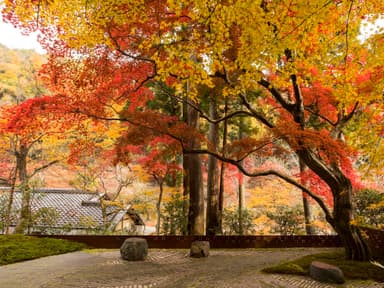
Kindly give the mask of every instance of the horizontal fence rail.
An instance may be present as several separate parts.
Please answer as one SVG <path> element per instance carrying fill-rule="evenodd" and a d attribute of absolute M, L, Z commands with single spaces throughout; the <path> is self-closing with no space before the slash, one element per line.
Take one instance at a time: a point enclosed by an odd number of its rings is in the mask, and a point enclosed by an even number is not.
<path fill-rule="evenodd" d="M 33 235 L 39 237 L 47 237 L 74 241 L 86 244 L 88 247 L 112 249 L 119 248 L 127 238 L 138 237 L 146 239 L 148 244 L 149 248 L 174 249 L 186 249 L 190 248 L 192 242 L 197 240 L 202 241 L 209 241 L 211 248 L 282 248 L 305 247 L 342 247 L 341 241 L 337 235 L 305 235 L 283 236 L 276 236 L 272 235 L 268 236 L 142 236 L 120 235 Z"/>

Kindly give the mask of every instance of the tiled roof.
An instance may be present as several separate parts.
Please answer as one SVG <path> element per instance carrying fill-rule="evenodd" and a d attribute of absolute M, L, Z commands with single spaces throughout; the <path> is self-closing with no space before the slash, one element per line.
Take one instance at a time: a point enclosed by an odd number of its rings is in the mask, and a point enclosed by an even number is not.
<path fill-rule="evenodd" d="M 103 226 L 103 215 L 99 200 L 100 195 L 92 193 L 70 189 L 36 189 L 31 195 L 31 205 L 32 213 L 42 208 L 54 208 L 58 214 L 55 227 L 54 228 L 68 227 L 69 226 L 76 229 L 86 228 L 86 221 L 93 226 Z M 115 206 L 107 207 L 107 221 L 110 223 L 116 224 L 123 218 L 129 207 L 125 210 Z M 21 207 L 21 191 L 15 191 L 14 196 L 14 209 L 18 211 Z M 8 197 L 10 189 L 6 187 L 0 189 L 0 197 Z M 39 223 L 36 224 L 40 227 Z"/>

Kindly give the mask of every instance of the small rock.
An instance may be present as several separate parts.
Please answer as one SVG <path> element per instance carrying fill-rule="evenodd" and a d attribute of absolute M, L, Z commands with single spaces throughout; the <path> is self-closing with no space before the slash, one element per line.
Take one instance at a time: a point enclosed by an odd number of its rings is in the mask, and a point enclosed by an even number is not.
<path fill-rule="evenodd" d="M 208 257 L 209 255 L 210 244 L 209 241 L 195 241 L 193 242 L 192 242 L 190 250 L 190 257 L 197 258 Z"/>
<path fill-rule="evenodd" d="M 148 245 L 146 239 L 133 237 L 134 238 L 127 238 L 124 242 L 120 249 L 120 252 L 121 256 L 124 260 L 133 261 L 137 261 L 144 260 L 146 257 L 148 253 Z"/>
<path fill-rule="evenodd" d="M 345 283 L 345 280 L 344 275 L 341 269 L 335 266 L 325 263 L 317 261 L 313 261 L 310 266 L 309 274 L 311 278 L 321 282 L 334 283 L 341 284 Z"/>

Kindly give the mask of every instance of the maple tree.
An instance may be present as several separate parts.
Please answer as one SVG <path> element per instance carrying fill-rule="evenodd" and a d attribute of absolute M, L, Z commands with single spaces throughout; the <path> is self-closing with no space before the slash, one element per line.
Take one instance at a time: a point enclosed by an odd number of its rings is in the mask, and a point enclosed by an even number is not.
<path fill-rule="evenodd" d="M 75 104 L 86 114 L 108 119 L 106 111 L 115 111 L 130 102 L 119 119 L 169 135 L 179 140 L 184 153 L 195 154 L 207 153 L 236 166 L 247 176 L 275 175 L 302 189 L 323 209 L 327 220 L 340 236 L 344 244 L 348 259 L 365 260 L 370 258 L 369 251 L 359 230 L 354 224 L 351 200 L 353 173 L 350 157 L 352 150 L 348 148 L 355 135 L 344 133 L 352 121 L 370 123 L 376 127 L 370 132 L 380 138 L 382 131 L 379 120 L 382 116 L 382 102 L 383 80 L 380 74 L 384 52 L 380 45 L 383 41 L 380 30 L 364 41 L 358 38 L 361 25 L 366 21 L 373 23 L 384 11 L 380 1 L 305 0 L 287 1 L 201 1 L 197 0 L 136 2 L 115 0 L 100 2 L 76 1 L 66 4 L 59 1 L 17 1 L 7 0 L 4 12 L 5 18 L 29 29 L 39 28 L 46 37 L 43 42 L 55 56 L 49 64 L 57 71 L 71 64 L 56 58 L 61 55 L 72 56 L 72 62 L 81 60 L 83 69 L 77 69 L 77 74 L 66 74 L 68 80 L 55 78 L 59 73 L 51 74 L 51 82 L 61 81 L 61 95 L 71 95 L 67 104 Z M 219 123 L 231 117 L 246 116 L 264 125 L 266 132 L 252 135 L 238 141 L 222 154 L 213 150 L 201 140 L 195 147 L 192 140 L 199 134 L 186 134 L 185 125 L 174 120 L 153 122 L 154 115 L 164 120 L 164 116 L 149 111 L 137 111 L 137 102 L 146 103 L 151 94 L 145 85 L 149 80 L 164 81 L 176 91 L 172 96 L 179 99 L 211 123 Z M 325 188 L 324 195 L 331 203 L 330 207 L 323 198 L 293 178 L 275 170 L 250 171 L 241 163 L 250 155 L 272 146 L 288 153 L 294 153 L 318 178 Z M 238 99 L 242 105 L 231 109 L 224 118 L 212 119 L 196 106 L 202 96 L 202 89 L 215 89 L 216 93 L 229 99 Z M 177 98 L 187 93 L 188 99 Z M 87 86 L 93 89 L 85 93 Z M 69 82 L 76 80 L 76 86 Z M 381 162 L 375 161 L 379 168 Z"/>
<path fill-rule="evenodd" d="M 11 50 L 1 45 L 0 70 L 0 97 L 1 101 L 0 114 L 0 130 L 2 157 L 2 176 L 8 179 L 12 187 L 6 211 L 7 217 L 5 226 L 5 232 L 9 233 L 9 228 L 13 198 L 13 192 L 17 183 L 23 192 L 23 197 L 20 221 L 18 226 L 19 232 L 23 230 L 29 220 L 29 205 L 30 191 L 29 182 L 32 177 L 48 167 L 56 163 L 59 160 L 54 158 L 53 154 L 55 150 L 52 144 L 53 139 L 49 136 L 50 132 L 45 131 L 43 128 L 49 121 L 49 117 L 45 118 L 43 114 L 37 115 L 34 113 L 39 110 L 38 106 L 48 98 L 43 98 L 34 101 L 32 98 L 41 96 L 45 91 L 44 87 L 38 77 L 38 70 L 44 61 L 45 57 L 36 53 L 31 50 Z M 47 149 L 46 143 L 52 149 Z"/>
<path fill-rule="evenodd" d="M 8 146 L 2 147 L 6 152 L 9 163 L 13 163 L 14 167 L 11 177 L 12 188 L 17 182 L 23 194 L 20 218 L 16 231 L 20 233 L 25 229 L 29 220 L 30 210 L 30 198 L 31 196 L 30 179 L 41 171 L 56 163 L 62 159 L 56 155 L 56 151 L 54 143 L 58 146 L 60 141 L 56 140 L 56 136 L 57 130 L 48 123 L 52 119 L 45 110 L 41 115 L 41 103 L 47 99 L 41 98 L 29 99 L 17 105 L 7 106 L 1 107 L 1 122 L 0 129 L 1 137 L 8 139 Z"/>
<path fill-rule="evenodd" d="M 124 143 L 124 145 L 120 145 L 116 148 L 120 149 L 118 154 L 124 154 L 124 157 L 118 157 L 117 161 L 122 162 L 127 165 L 133 161 L 141 165 L 143 170 L 150 175 L 159 187 L 159 191 L 156 206 L 156 233 L 160 234 L 161 207 L 164 194 L 164 186 L 168 179 L 168 182 L 176 184 L 177 173 L 181 168 L 178 163 L 178 159 L 180 154 L 178 147 L 178 143 L 174 140 L 168 137 L 160 137 L 153 134 L 151 139 L 145 134 L 146 141 L 141 141 L 139 145 L 137 137 L 141 133 L 140 129 L 133 129 L 123 135 L 119 141 Z M 135 143 L 137 145 L 129 144 L 131 143 Z"/>

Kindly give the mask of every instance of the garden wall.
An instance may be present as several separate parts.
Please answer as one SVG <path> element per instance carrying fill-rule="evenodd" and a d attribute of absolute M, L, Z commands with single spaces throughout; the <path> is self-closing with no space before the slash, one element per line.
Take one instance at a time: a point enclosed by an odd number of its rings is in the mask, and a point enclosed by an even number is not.
<path fill-rule="evenodd" d="M 49 237 L 69 240 L 84 243 L 90 247 L 97 248 L 107 248 L 116 249 L 120 247 L 126 238 L 131 237 L 141 237 L 146 239 L 150 248 L 175 249 L 189 249 L 192 242 L 196 240 L 205 240 L 210 242 L 211 248 L 281 248 L 304 247 L 342 247 L 342 243 L 337 235 L 305 235 L 283 236 L 267 235 L 269 236 L 139 236 L 117 235 L 36 235 L 39 237 Z M 384 259 L 384 230 L 376 230 L 368 228 L 362 228 L 365 236 L 374 256 L 380 258 Z"/>
<path fill-rule="evenodd" d="M 337 235 L 319 235 L 271 236 L 186 236 L 144 236 L 102 235 L 98 236 L 92 235 L 38 235 L 38 237 L 48 237 L 64 239 L 80 242 L 94 248 L 119 248 L 127 237 L 141 237 L 147 240 L 149 248 L 176 249 L 189 249 L 193 241 L 198 240 L 210 241 L 210 248 L 281 248 L 304 247 L 341 247 L 341 243 Z"/>

